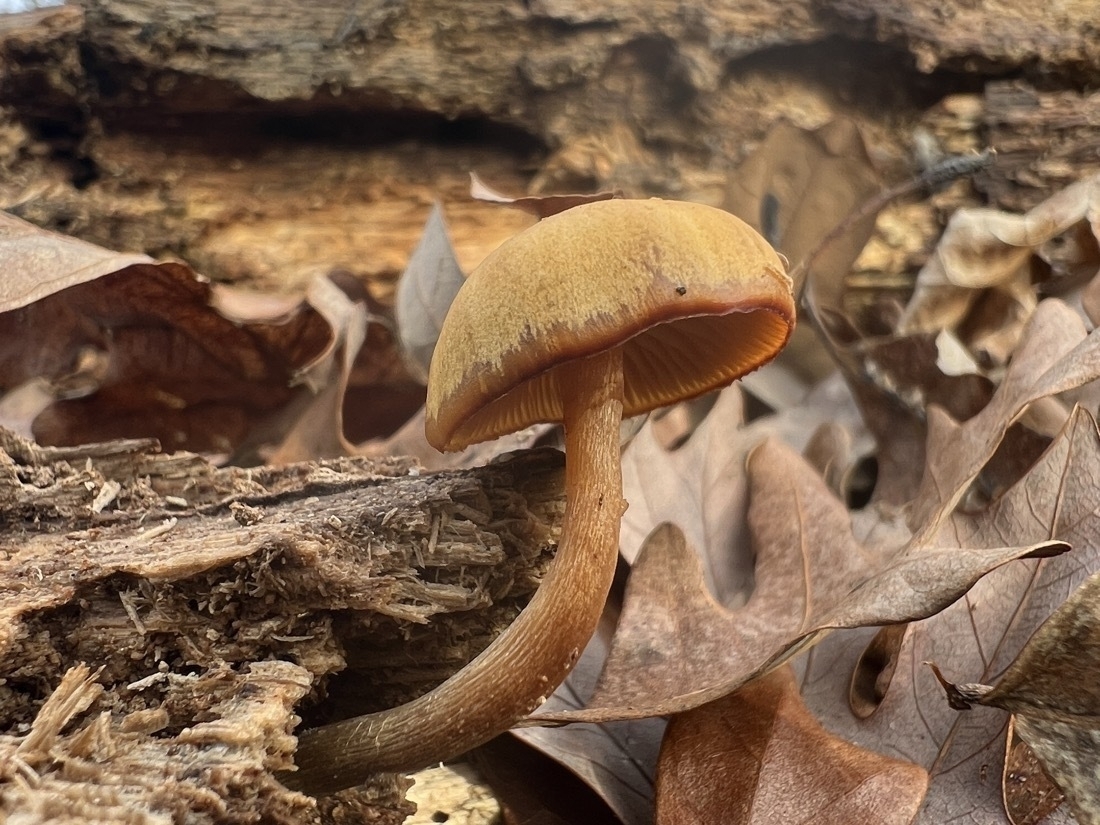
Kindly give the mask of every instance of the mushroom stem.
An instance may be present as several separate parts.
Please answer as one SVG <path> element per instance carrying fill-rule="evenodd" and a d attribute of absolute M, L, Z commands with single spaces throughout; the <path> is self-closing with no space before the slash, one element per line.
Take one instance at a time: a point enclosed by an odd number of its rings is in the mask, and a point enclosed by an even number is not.
<path fill-rule="evenodd" d="M 432 691 L 404 705 L 302 732 L 296 754 L 298 771 L 279 776 L 286 786 L 315 794 L 329 793 L 358 784 L 375 772 L 413 770 L 459 755 L 505 731 L 542 704 L 567 676 L 597 626 L 616 567 L 620 521 L 626 505 L 622 497 L 619 433 L 623 402 L 622 351 L 617 348 L 558 367 L 556 379 L 563 398 L 566 451 L 566 509 L 557 555 L 534 597 L 511 625 L 468 665 Z"/>

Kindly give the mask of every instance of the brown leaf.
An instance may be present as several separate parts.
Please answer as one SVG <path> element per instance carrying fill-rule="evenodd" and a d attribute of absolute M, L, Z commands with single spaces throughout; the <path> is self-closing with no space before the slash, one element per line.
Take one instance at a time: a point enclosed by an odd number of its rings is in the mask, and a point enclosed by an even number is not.
<path fill-rule="evenodd" d="M 332 334 L 323 350 L 291 378 L 300 388 L 290 400 L 252 429 L 248 441 L 238 447 L 231 459 L 236 463 L 277 463 L 358 454 L 364 451 L 351 444 L 352 437 L 390 433 L 422 405 L 425 388 L 408 374 L 391 332 L 393 323 L 385 307 L 372 299 L 361 283 L 345 271 L 335 270 L 310 282 L 304 302 L 298 297 L 291 306 L 302 306 L 322 317 Z M 259 319 L 264 308 L 277 309 L 280 303 L 267 295 L 259 295 L 245 307 L 222 300 L 217 303 L 223 313 L 230 306 L 234 317 Z"/>
<path fill-rule="evenodd" d="M 717 394 L 715 404 L 687 442 L 672 451 L 662 446 L 657 437 L 658 424 L 649 421 L 638 433 L 623 454 L 623 490 L 629 505 L 620 526 L 620 550 L 628 562 L 635 563 L 646 539 L 658 525 L 669 520 L 683 525 L 691 545 L 699 551 L 709 588 L 723 603 L 742 601 L 752 576 L 751 550 L 745 537 L 744 512 L 747 502 L 747 487 L 744 472 L 744 460 L 756 438 L 740 429 L 743 419 L 743 402 L 740 387 L 734 386 Z"/>
<path fill-rule="evenodd" d="M 88 282 L 137 264 L 151 264 L 152 259 L 144 255 L 114 253 L 77 239 L 48 232 L 9 214 L 0 212 L 0 269 L 5 275 L 0 281 L 0 313 L 21 308 L 69 287 Z"/>
<path fill-rule="evenodd" d="M 0 235 L 7 232 L 7 243 L 0 244 L 9 290 L 0 319 L 0 387 L 9 390 L 36 382 L 49 388 L 54 401 L 39 405 L 31 430 L 40 443 L 71 444 L 125 437 L 156 437 L 169 449 L 185 448 L 226 454 L 243 441 L 255 425 L 294 397 L 291 381 L 327 344 L 331 333 L 324 319 L 300 304 L 285 315 L 244 322 L 224 316 L 211 305 L 219 299 L 208 283 L 179 263 L 153 264 L 143 256 L 120 256 L 5 216 L 0 219 Z"/>
<path fill-rule="evenodd" d="M 435 202 L 427 220 L 420 240 L 413 252 L 397 284 L 394 308 L 400 342 L 410 368 L 422 381 L 426 382 L 433 352 L 444 320 L 457 292 L 465 281 L 465 276 L 454 253 L 441 207 Z"/>
<path fill-rule="evenodd" d="M 916 288 L 898 328 L 902 332 L 926 331 L 960 327 L 985 289 L 993 289 L 1009 297 L 995 318 L 985 320 L 980 326 L 1003 337 L 1010 322 L 1018 328 L 1034 308 L 1036 300 L 1031 281 L 1032 258 L 1045 256 L 1044 245 L 1053 238 L 1083 230 L 1100 239 L 1100 177 L 1092 177 L 1064 189 L 1022 216 L 986 209 L 961 209 L 955 212 L 931 257 L 918 275 Z M 1100 261 L 1094 260 L 1096 245 L 1075 244 L 1071 247 L 1080 251 L 1084 259 L 1059 261 L 1061 267 L 1091 266 L 1094 272 Z M 998 353 L 1009 353 L 1013 347 L 1002 343 L 997 348 Z M 971 340 L 972 348 L 983 349 L 981 341 Z"/>
<path fill-rule="evenodd" d="M 327 276 L 336 283 L 352 302 L 362 304 L 366 311 L 367 327 L 364 341 L 352 365 L 341 409 L 345 434 L 352 443 L 391 436 L 422 407 L 426 392 L 425 385 L 411 373 L 401 351 L 396 332 L 396 323 L 392 309 L 374 298 L 364 284 L 348 271 L 334 270 Z"/>
<path fill-rule="evenodd" d="M 344 435 L 343 404 L 352 368 L 365 339 L 368 321 L 365 306 L 360 302 L 352 302 L 344 292 L 326 276 L 313 280 L 307 295 L 308 302 L 326 321 L 332 330 L 332 338 L 328 347 L 301 373 L 300 380 L 312 390 L 311 394 L 303 396 L 303 402 L 290 411 L 293 424 L 280 442 L 266 458 L 266 463 L 277 465 L 327 458 L 352 455 L 355 451 Z"/>
<path fill-rule="evenodd" d="M 998 682 L 980 700 L 983 705 L 1001 708 L 1015 714 L 1015 728 L 1069 801 L 1080 823 L 1100 823 L 1100 776 L 1097 769 L 1097 755 L 1100 751 L 1100 573 L 1093 573 L 1050 617 L 1029 640 Z"/>
<path fill-rule="evenodd" d="M 909 522 L 914 530 L 934 529 L 942 515 L 953 510 L 1000 444 L 1010 425 L 1019 418 L 1028 405 L 1040 399 L 1075 388 L 1100 377 L 1100 334 L 1094 332 L 1086 337 L 1080 318 L 1063 302 L 1051 299 L 1041 303 L 1029 322 L 1008 368 L 990 402 L 976 415 L 960 426 L 935 409 L 929 411 L 928 457 L 919 491 L 910 509 Z"/>
<path fill-rule="evenodd" d="M 875 214 L 865 217 L 822 249 L 819 244 L 851 212 L 879 190 L 879 182 L 858 128 L 850 120 L 839 118 L 814 131 L 806 131 L 782 121 L 774 125 L 758 148 L 733 172 L 722 207 L 749 223 L 795 266 L 815 254 L 807 273 L 807 282 L 816 306 L 837 310 L 841 309 L 848 274 L 874 230 Z M 827 352 L 821 348 L 809 324 L 798 327 L 781 360 L 806 376 L 822 376 L 833 368 Z"/>
<path fill-rule="evenodd" d="M 829 493 L 822 479 L 794 452 L 774 440 L 766 440 L 749 458 L 750 507 L 747 515 L 756 555 L 756 586 L 748 603 L 739 610 L 727 611 L 708 594 L 698 557 L 686 544 L 680 530 L 668 524 L 654 531 L 636 562 L 628 586 L 624 611 L 606 666 L 587 711 L 538 715 L 538 719 L 599 721 L 679 712 L 723 696 L 793 655 L 827 629 L 907 621 L 932 614 L 958 599 L 978 578 L 1008 561 L 1034 554 L 1060 553 L 1069 548 L 1058 542 L 1039 541 L 1007 547 L 994 542 L 944 546 L 911 544 L 903 548 L 861 546 L 852 535 L 847 508 Z"/>
<path fill-rule="evenodd" d="M 60 290 L 0 315 L 0 414 L 5 422 L 45 443 L 69 444 L 123 437 L 155 437 L 167 447 L 229 454 L 242 463 L 259 461 L 271 443 L 287 442 L 276 458 L 304 459 L 348 453 L 342 418 L 349 391 L 371 390 L 370 403 L 353 407 L 354 431 L 385 423 L 386 416 L 398 416 L 388 432 L 422 403 L 423 388 L 402 394 L 410 380 L 404 370 L 386 369 L 396 358 L 382 323 L 370 325 L 363 348 L 362 320 L 356 321 L 343 308 L 361 303 L 375 309 L 359 282 L 334 272 L 343 290 L 357 295 L 349 301 L 327 278 L 315 282 L 306 301 L 296 297 L 266 295 L 210 284 L 179 263 L 154 264 L 142 256 L 122 256 L 6 218 L 0 224 L 14 239 L 0 247 L 15 278 L 10 281 L 13 305 L 33 294 L 18 285 L 35 281 Z"/>
<path fill-rule="evenodd" d="M 808 704 L 831 730 L 863 745 L 897 754 L 928 768 L 932 781 L 919 823 L 940 823 L 967 814 L 977 821 L 1004 821 L 999 779 L 1004 751 L 1004 715 L 983 707 L 961 715 L 949 708 L 933 675 L 923 662 L 936 662 L 944 671 L 980 684 L 1004 670 L 1040 624 L 1100 562 L 1100 435 L 1089 413 L 1078 409 L 1032 470 L 981 513 L 955 513 L 943 521 L 933 541 L 941 545 L 973 546 L 995 541 L 1030 542 L 1053 538 L 1070 543 L 1075 550 L 1067 555 L 1001 566 L 978 582 L 965 597 L 933 617 L 910 626 L 897 643 L 876 649 L 873 658 L 865 653 L 866 639 L 836 633 L 810 652 L 803 684 Z M 856 672 L 855 684 L 874 685 L 874 695 L 863 694 L 874 710 L 859 719 L 849 711 L 848 695 L 835 675 Z"/>
<path fill-rule="evenodd" d="M 862 339 L 837 349 L 838 362 L 862 411 L 863 417 L 877 444 L 878 483 L 874 492 L 875 503 L 898 507 L 910 501 L 918 489 L 926 459 L 927 419 L 929 405 L 941 405 L 960 418 L 970 418 L 987 403 L 992 392 L 991 382 L 976 371 L 957 374 L 942 359 L 944 335 L 920 334 Z"/>
<path fill-rule="evenodd" d="M 842 825 L 859 822 L 905 825 L 911 821 L 921 803 L 929 779 L 924 768 L 868 751 L 829 734 L 804 707 L 790 668 L 784 667 L 752 682 L 728 696 L 672 718 L 661 749 L 657 783 L 657 825 L 742 825 L 807 822 Z"/>
<path fill-rule="evenodd" d="M 858 442 L 862 431 L 852 399 L 841 381 L 825 381 L 797 405 L 743 427 L 743 392 L 737 385 L 718 393 L 711 409 L 686 442 L 672 449 L 664 447 L 658 434 L 661 422 L 652 421 L 646 424 L 623 453 L 623 493 L 629 504 L 621 524 L 620 547 L 624 558 L 633 563 L 646 539 L 659 524 L 672 521 L 684 531 L 688 542 L 701 555 L 708 588 L 726 606 L 742 605 L 752 584 L 754 561 L 744 516 L 748 505 L 745 471 L 746 458 L 753 447 L 769 436 L 777 436 L 801 451 L 818 428 L 827 421 L 846 428 Z"/>
<path fill-rule="evenodd" d="M 851 121 L 840 117 L 812 132 L 782 121 L 773 126 L 761 144 L 734 172 L 722 207 L 749 223 L 794 264 L 808 256 L 837 224 L 881 187 L 858 127 Z M 821 307 L 840 308 L 845 278 L 873 231 L 875 219 L 872 214 L 824 250 L 810 268 L 816 301 Z"/>
<path fill-rule="evenodd" d="M 1070 720 L 1033 714 L 1015 716 L 1015 729 L 1044 767 L 1046 776 L 1050 777 L 1069 803 L 1079 825 L 1094 825 L 1100 821 L 1100 784 L 1097 773 L 1097 755 L 1100 751 L 1100 724 L 1095 716 L 1087 720 Z M 1095 683 L 1096 675 L 1094 671 L 1090 676 Z"/>
<path fill-rule="evenodd" d="M 510 206 L 531 213 L 540 219 L 548 217 L 579 205 L 621 197 L 618 192 L 600 192 L 592 194 L 542 195 L 534 196 L 510 197 L 497 192 L 484 183 L 475 173 L 471 172 L 470 196 L 476 200 Z"/>
<path fill-rule="evenodd" d="M 303 309 L 275 323 L 239 325 L 209 307 L 209 287 L 180 264 L 138 264 L 70 288 L 0 316 L 0 386 L 13 387 L 33 378 L 44 378 L 54 386 L 59 399 L 36 418 L 32 431 L 42 444 L 71 444 L 125 437 L 156 437 L 167 447 L 226 453 L 243 440 L 257 420 L 288 402 L 292 394 L 289 384 L 294 372 L 308 364 L 327 344 L 331 331 L 320 316 Z"/>

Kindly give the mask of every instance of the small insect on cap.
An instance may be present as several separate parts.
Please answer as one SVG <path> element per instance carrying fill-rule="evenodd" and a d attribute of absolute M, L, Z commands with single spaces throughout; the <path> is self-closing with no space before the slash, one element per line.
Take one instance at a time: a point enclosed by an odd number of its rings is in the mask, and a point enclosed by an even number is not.
<path fill-rule="evenodd" d="M 679 201 L 613 199 L 578 206 L 543 220 L 504 243 L 477 267 L 459 292 L 443 324 L 430 369 L 427 399 L 426 436 L 440 450 L 455 450 L 542 422 L 560 422 L 564 414 L 559 366 L 616 347 L 623 348 L 624 416 L 635 415 L 722 387 L 772 359 L 787 342 L 796 319 L 792 287 L 781 258 L 754 229 L 727 212 L 704 205 Z"/>

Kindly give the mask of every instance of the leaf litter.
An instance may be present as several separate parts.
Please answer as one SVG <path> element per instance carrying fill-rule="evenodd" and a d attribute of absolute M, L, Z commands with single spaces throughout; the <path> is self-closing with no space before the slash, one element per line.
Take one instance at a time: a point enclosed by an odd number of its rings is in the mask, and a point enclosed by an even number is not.
<path fill-rule="evenodd" d="M 71 444 L 139 436 L 156 437 L 166 446 L 228 455 L 253 427 L 293 398 L 292 380 L 323 351 L 331 332 L 323 318 L 302 302 L 284 315 L 242 323 L 223 315 L 212 305 L 214 289 L 182 264 L 134 261 L 132 256 L 119 256 L 22 224 L 14 240 L 0 245 L 8 292 L 23 302 L 0 315 L 0 385 L 6 395 L 36 381 L 47 388 L 47 398 L 22 425 L 44 443 Z M 56 246 L 65 252 L 57 256 L 43 255 L 42 249 Z M 39 283 L 58 290 L 42 294 Z"/>
<path fill-rule="evenodd" d="M 624 612 L 599 683 L 586 711 L 549 713 L 545 719 L 618 719 L 703 708 L 797 652 L 801 642 L 820 641 L 813 630 L 825 626 L 867 628 L 831 634 L 799 662 L 805 692 L 818 718 L 852 742 L 929 769 L 931 786 L 916 821 L 937 823 L 962 814 L 1006 821 L 1006 810 L 1021 810 L 1011 781 L 997 782 L 1006 747 L 1004 717 L 991 713 L 978 721 L 958 719 L 919 665 L 934 646 L 947 662 L 983 663 L 986 674 L 999 672 L 1037 626 L 1097 564 L 1091 549 L 1097 533 L 1068 527 L 1099 511 L 1095 425 L 1088 413 L 1064 402 L 1100 377 L 1096 334 L 1088 335 L 1078 313 L 1059 300 L 1033 301 L 998 363 L 980 340 L 955 337 L 948 324 L 905 334 L 897 324 L 863 355 L 877 365 L 894 340 L 930 341 L 893 362 L 912 373 L 909 397 L 879 373 L 849 370 L 844 374 L 882 451 L 908 439 L 880 469 L 906 476 L 896 495 L 857 512 L 838 508 L 833 529 L 817 510 L 801 520 L 790 512 L 823 494 L 785 495 L 786 512 L 748 521 L 750 533 L 765 521 L 805 526 L 783 540 L 788 548 L 845 548 L 843 555 L 873 566 L 891 558 L 913 563 L 890 574 L 868 577 L 825 609 L 823 621 L 805 623 L 808 583 L 828 582 L 827 572 L 790 576 L 796 562 L 775 563 L 761 547 L 745 553 L 745 533 L 734 527 L 728 545 L 713 542 L 704 525 L 714 508 L 716 485 L 727 492 L 726 509 L 736 512 L 762 488 L 760 480 L 737 473 L 711 474 L 710 465 L 736 466 L 740 423 L 727 415 L 723 440 L 707 435 L 706 446 L 670 475 L 654 462 L 656 438 L 643 429 L 635 442 L 651 451 L 627 492 L 652 509 L 675 511 L 679 488 L 681 509 L 669 518 L 694 537 L 689 546 L 676 526 L 660 527 L 640 554 L 634 549 L 640 529 L 624 518 L 623 553 L 635 559 Z M 1062 231 L 1078 227 L 1084 214 L 1095 228 L 1091 183 L 1046 208 L 1077 216 L 1058 225 Z M 957 387 L 936 385 L 952 375 L 973 375 L 993 384 L 961 405 Z M 1062 822 L 1057 790 L 1038 794 L 1037 810 Z M 798 455 L 789 453 L 760 463 L 798 474 Z M 1014 546 L 1001 560 L 975 564 L 974 555 Z M 772 567 L 786 573 L 789 586 L 767 586 Z M 752 593 L 738 612 L 735 584 L 721 584 L 722 576 Z M 869 648 L 876 623 L 896 622 Z M 1034 240 L 1025 253 L 1034 256 L 1055 231 Z M 895 429 L 899 409 L 911 419 L 908 428 Z M 896 594 L 912 586 L 908 607 Z M 624 460 L 624 479 L 631 475 L 630 449 Z M 710 774 L 721 761 L 717 756 L 706 763 Z M 692 463 L 709 484 L 692 477 Z M 1087 256 L 1072 262 L 1087 271 Z M 959 634 L 973 638 L 973 644 L 959 644 Z M 707 433 L 705 418 L 695 435 Z M 945 581 L 960 574 L 955 588 Z M 940 244 L 962 243 L 948 236 Z M 896 457 L 917 457 L 907 465 Z"/>
<path fill-rule="evenodd" d="M 656 816 L 657 825 L 694 825 L 701 822 L 722 822 L 731 825 L 765 825 L 776 822 L 832 825 L 865 822 L 900 825 L 910 822 L 921 804 L 928 781 L 927 772 L 912 763 L 865 750 L 827 732 L 803 704 L 791 668 L 783 666 L 727 696 L 674 717 L 663 742 L 658 769 Z"/>
<path fill-rule="evenodd" d="M 1097 680 L 1094 641 L 1080 657 L 1080 627 L 1095 628 L 1100 443 L 1094 419 L 1099 338 L 1089 331 L 1099 306 L 1097 180 L 1073 185 L 1021 217 L 981 209 L 957 213 L 921 274 L 912 301 L 900 312 L 878 306 L 870 324 L 847 313 L 845 277 L 862 244 L 862 228 L 810 269 L 809 284 L 826 350 L 839 360 L 840 377 L 810 373 L 803 398 L 765 372 L 754 380 L 774 409 L 750 418 L 743 389 L 732 388 L 675 418 L 648 421 L 624 452 L 625 493 L 632 503 L 623 524 L 622 553 L 633 565 L 617 627 L 605 630 L 535 721 L 588 721 L 564 730 L 528 728 L 518 734 L 571 768 L 602 795 L 625 823 L 651 821 L 656 769 L 658 822 L 792 820 L 791 800 L 812 799 L 813 821 L 942 821 L 963 816 L 991 821 L 1068 822 L 1061 791 L 1081 822 L 1093 821 L 1095 776 L 1080 768 L 1095 731 L 1095 707 L 1078 708 L 1067 686 Z M 110 437 L 94 423 L 109 420 L 128 436 L 171 433 L 166 444 L 285 460 L 422 449 L 416 415 L 394 435 L 357 446 L 345 437 L 343 415 L 358 372 L 406 376 L 384 337 L 395 334 L 422 371 L 449 300 L 461 278 L 438 210 L 406 272 L 408 300 L 395 324 L 339 277 L 319 283 L 304 300 L 242 295 L 209 284 L 182 265 L 111 253 L 7 219 L 0 229 L 0 255 L 13 273 L 3 294 L 0 416 L 48 441 Z M 813 223 L 815 197 L 856 204 L 878 185 L 858 134 L 840 124 L 808 134 L 787 126 L 746 169 L 745 197 L 729 201 L 797 255 L 831 228 Z M 545 438 L 544 428 L 455 457 L 423 454 L 426 467 L 468 466 Z M 473 178 L 472 196 L 546 215 L 593 196 L 508 198 Z M 926 661 L 968 684 L 993 685 L 970 712 L 951 709 Z M 710 814 L 700 781 L 717 771 L 732 781 Z M 854 484 L 870 460 L 879 475 L 869 499 L 853 506 Z M 28 347 L 13 330 L 38 328 L 45 317 L 56 319 L 51 336 Z M 1082 313 L 1046 295 L 1079 287 Z M 212 416 L 223 422 L 214 439 L 194 440 Z M 793 660 L 805 708 L 783 663 Z M 1046 791 L 1025 795 L 1021 775 Z M 658 764 L 665 715 L 673 720 Z M 1046 275 L 1037 285 L 1023 275 L 1037 268 Z M 147 359 L 171 352 L 171 365 Z"/>
<path fill-rule="evenodd" d="M 1097 782 L 1096 754 L 1100 751 L 1100 682 L 1095 677 L 1100 665 L 1100 573 L 1093 573 L 1034 633 L 994 686 L 946 684 L 933 662 L 934 671 L 947 691 L 953 707 L 969 709 L 971 702 L 1012 712 L 1015 732 L 1029 746 L 1048 777 L 1054 777 L 1081 823 L 1100 822 L 1100 786 Z M 1025 789 L 1009 777 L 1005 787 L 1006 797 L 1021 794 Z"/>
<path fill-rule="evenodd" d="M 961 716 L 947 705 L 931 671 L 923 663 L 931 661 L 951 674 L 977 683 L 1002 671 L 1043 619 L 1069 596 L 1076 584 L 1100 566 L 1100 547 L 1096 541 L 1100 496 L 1096 467 L 1100 467 L 1100 438 L 1090 414 L 1079 409 L 1034 468 L 987 509 L 975 514 L 956 512 L 940 528 L 940 539 L 971 543 L 1012 535 L 1022 539 L 1051 537 L 1068 542 L 1075 549 L 1063 556 L 1003 566 L 978 582 L 961 600 L 927 620 L 900 629 L 873 647 L 873 656 L 842 638 L 827 639 L 810 655 L 803 678 L 804 696 L 826 726 L 855 742 L 904 757 L 929 769 L 932 781 L 920 822 L 940 822 L 961 810 L 996 820 L 1003 810 L 997 783 L 982 780 L 997 775 L 1004 748 L 1004 716 L 989 711 Z M 836 672 L 857 674 L 853 685 L 874 685 L 852 694 L 832 677 Z M 848 710 L 852 703 L 865 704 L 858 717 Z M 1046 489 L 1057 493 L 1045 497 L 1036 494 Z"/>
<path fill-rule="evenodd" d="M 933 614 L 957 599 L 989 570 L 1018 558 L 1064 552 L 1066 544 L 1044 541 L 1010 545 L 972 543 L 966 546 L 909 544 L 901 548 L 863 546 L 852 535 L 847 508 L 829 492 L 820 476 L 789 447 L 769 439 L 754 450 L 748 461 L 749 508 L 747 521 L 755 552 L 755 588 L 743 608 L 730 611 L 716 602 L 706 588 L 697 555 L 673 524 L 656 528 L 634 564 L 622 616 L 601 678 L 586 711 L 546 715 L 551 721 L 602 721 L 678 713 L 729 693 L 790 657 L 826 629 L 907 621 Z"/>

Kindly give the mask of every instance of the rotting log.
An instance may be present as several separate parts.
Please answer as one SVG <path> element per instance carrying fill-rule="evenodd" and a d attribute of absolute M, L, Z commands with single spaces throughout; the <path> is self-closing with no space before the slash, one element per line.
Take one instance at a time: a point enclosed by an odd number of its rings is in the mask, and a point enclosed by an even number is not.
<path fill-rule="evenodd" d="M 285 790 L 271 775 L 290 766 L 296 715 L 359 712 L 409 698 L 457 669 L 513 618 L 532 591 L 552 554 L 562 511 L 560 453 L 548 450 L 521 453 L 476 470 L 421 475 L 412 461 L 348 459 L 261 469 L 216 468 L 194 455 L 160 455 L 152 443 L 132 441 L 73 448 L 42 448 L 5 432 L 0 440 L 0 707 L 0 813 L 48 819 L 65 815 L 70 822 L 161 821 L 186 811 L 187 822 L 243 822 L 256 812 L 273 823 L 339 819 L 339 807 L 375 805 L 375 814 L 401 822 L 403 786 L 388 776 L 356 792 L 320 803 Z"/>
<path fill-rule="evenodd" d="M 593 5 L 587 0 L 541 0 L 508 4 L 414 0 L 341 4 L 266 3 L 261 12 L 244 0 L 153 2 L 146 0 L 90 0 L 0 20 L 0 202 L 33 222 L 115 249 L 181 257 L 207 276 L 267 290 L 300 290 L 317 271 L 342 268 L 363 279 L 383 301 L 414 246 L 434 199 L 444 203 L 459 261 L 468 270 L 531 218 L 468 199 L 469 170 L 509 193 L 619 188 L 633 196 L 662 195 L 719 204 L 733 170 L 779 120 L 813 129 L 840 115 L 861 128 L 887 181 L 913 174 L 926 155 L 1002 144 L 1014 157 L 989 171 L 980 192 L 994 206 L 1016 208 L 1024 195 L 1059 187 L 1070 170 L 1082 177 L 1100 167 L 1086 131 L 1071 123 L 1076 104 L 1095 105 L 1080 85 L 1100 75 L 1096 41 L 1079 25 L 1081 0 L 1057 12 L 1023 0 L 951 11 L 957 25 L 943 25 L 943 3 L 849 0 L 717 3 L 687 10 L 678 0 Z M 857 270 L 897 277 L 920 265 L 951 208 L 977 200 L 969 187 L 959 187 L 887 215 Z M 1004 76 L 1043 85 L 1022 121 L 1005 109 Z M 952 108 L 961 95 L 973 103 Z"/>
<path fill-rule="evenodd" d="M 735 167 L 779 119 L 814 129 L 838 114 L 852 118 L 866 135 L 886 180 L 911 175 L 925 155 L 998 146 L 1002 159 L 977 180 L 977 194 L 994 207 L 1024 209 L 1072 179 L 1100 169 L 1090 117 L 1099 98 L 1081 87 L 1098 76 L 1096 41 L 1081 25 L 1081 1 L 1057 10 L 1021 0 L 952 10 L 937 2 L 845 0 L 684 4 L 678 1 L 594 4 L 586 0 L 534 0 L 509 4 L 415 0 L 335 4 L 269 3 L 262 9 L 245 1 L 91 0 L 0 20 L 0 202 L 32 221 L 112 248 L 182 257 L 206 275 L 271 291 L 298 290 L 318 271 L 345 267 L 383 300 L 414 245 L 434 198 L 444 202 L 459 260 L 468 269 L 530 218 L 467 200 L 467 170 L 512 193 L 621 187 L 631 195 L 662 194 L 717 204 Z M 513 615 L 548 555 L 506 540 L 503 566 L 431 567 L 371 544 L 371 588 L 362 580 L 362 544 L 341 542 L 328 578 L 284 563 L 341 536 L 367 489 L 409 483 L 407 464 L 327 463 L 277 471 L 218 471 L 193 456 L 159 456 L 140 444 L 49 453 L 9 440 L 0 471 L 0 569 L 11 571 L 0 597 L 40 601 L 8 608 L 1 700 L 5 772 L 21 765 L 11 757 L 64 673 L 95 652 L 112 654 L 97 679 L 104 692 L 57 735 L 130 749 L 121 727 L 166 747 L 225 698 L 237 731 L 262 722 L 233 697 L 264 689 L 286 721 L 267 718 L 263 743 L 234 752 L 261 774 L 277 765 L 296 692 L 328 693 L 314 713 L 338 714 L 398 703 L 451 673 Z M 962 185 L 888 210 L 856 270 L 877 286 L 890 277 L 904 290 L 955 206 L 976 200 L 971 187 Z M 183 580 L 148 575 L 158 550 L 188 534 L 198 542 L 204 519 L 221 535 L 269 535 L 277 550 L 215 561 L 216 542 L 194 546 L 213 567 Z M 319 607 L 306 618 L 281 612 L 256 625 L 267 600 L 305 597 L 282 584 L 291 572 L 325 598 L 390 608 Z M 249 657 L 301 668 L 272 687 L 243 666 Z M 48 820 L 69 797 L 21 796 L 20 810 Z M 346 496 L 335 525 L 309 515 L 331 496 Z M 412 548 L 432 546 L 432 523 L 421 518 Z M 48 759 L 27 764 L 37 775 L 65 778 Z M 391 784 L 371 792 L 391 803 L 401 795 Z M 62 563 L 26 565 L 31 550 Z M 162 707 L 175 725 L 156 730 Z M 131 566 L 104 567 L 127 552 Z M 127 672 L 143 687 L 123 692 Z M 478 513 L 478 495 L 457 500 Z M 211 692 L 218 673 L 232 689 Z M 0 791 L 7 812 L 15 782 Z M 113 714 L 94 728 L 96 710 Z"/>

